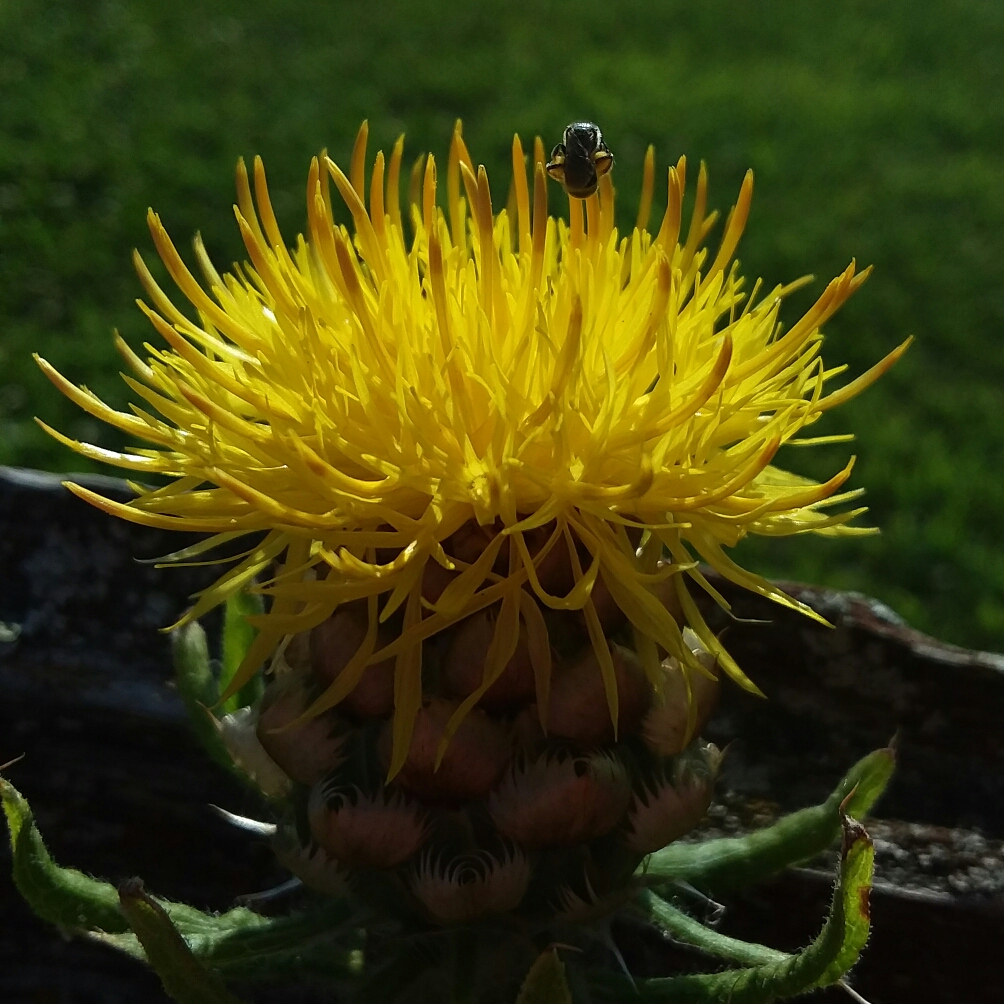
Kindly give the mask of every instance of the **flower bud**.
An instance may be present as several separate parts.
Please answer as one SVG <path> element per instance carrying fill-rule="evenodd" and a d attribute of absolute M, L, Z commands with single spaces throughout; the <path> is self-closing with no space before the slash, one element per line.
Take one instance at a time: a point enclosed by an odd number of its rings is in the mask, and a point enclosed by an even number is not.
<path fill-rule="evenodd" d="M 495 631 L 496 620 L 492 611 L 482 611 L 467 618 L 453 629 L 450 643 L 442 664 L 441 681 L 446 693 L 463 700 L 482 684 L 485 662 Z M 517 707 L 535 699 L 535 678 L 524 628 L 521 627 L 516 650 L 500 676 L 484 694 L 477 704 L 490 710 Z"/>
<path fill-rule="evenodd" d="M 565 597 L 574 586 L 575 580 L 566 542 L 560 534 L 557 540 L 545 556 L 534 562 L 538 580 L 543 590 L 552 595 Z M 553 534 L 556 524 L 552 522 L 523 532 L 523 538 L 529 553 L 535 559 Z"/>
<path fill-rule="evenodd" d="M 271 841 L 273 849 L 279 862 L 311 889 L 329 896 L 342 897 L 347 891 L 347 874 L 323 847 L 316 846 L 304 847 L 292 826 L 280 826 Z"/>
<path fill-rule="evenodd" d="M 534 703 L 527 706 L 516 715 L 510 726 L 510 736 L 512 748 L 514 755 L 521 755 L 531 761 L 536 760 L 547 740 L 541 725 L 538 706 Z"/>
<path fill-rule="evenodd" d="M 319 844 L 343 867 L 391 868 L 403 862 L 420 848 L 427 834 L 424 814 L 398 791 L 381 790 L 374 796 L 365 795 L 357 788 L 339 789 L 321 782 L 312 789 L 308 804 L 308 816 L 311 832 Z"/>
<path fill-rule="evenodd" d="M 590 598 L 603 630 L 604 634 L 608 636 L 618 631 L 626 622 L 626 616 L 614 599 L 605 582 L 603 574 L 598 574 L 590 594 Z M 586 630 L 584 613 L 579 612 L 582 630 Z"/>
<path fill-rule="evenodd" d="M 667 657 L 662 664 L 662 685 L 642 723 L 641 732 L 646 745 L 656 756 L 667 757 L 680 753 L 694 735 L 699 735 L 716 706 L 720 690 L 720 683 L 716 673 L 716 661 L 690 628 L 684 630 L 684 639 L 706 670 L 714 675 L 710 677 L 702 673 L 694 672 L 690 674 L 690 699 L 694 704 L 695 722 L 692 735 L 688 735 L 687 727 L 689 718 L 687 683 L 679 663 L 674 657 Z"/>
<path fill-rule="evenodd" d="M 450 556 L 468 564 L 472 564 L 476 562 L 486 548 L 497 535 L 502 526 L 501 522 L 497 520 L 494 524 L 483 525 L 472 519 L 466 522 L 444 541 L 444 549 Z"/>
<path fill-rule="evenodd" d="M 536 572 L 541 587 L 551 595 L 564 596 L 573 588 L 575 581 L 566 543 L 560 536 L 548 553 L 535 562 Z M 443 542 L 444 550 L 452 557 L 467 564 L 473 564 L 502 528 L 501 522 L 483 526 L 472 520 L 462 526 Z M 435 567 L 439 563 L 429 562 L 423 584 L 423 595 L 431 602 L 435 602 L 450 579 L 458 573 Z M 536 558 L 553 534 L 556 523 L 552 522 L 522 532 L 523 541 L 531 558 Z M 498 574 L 506 574 L 509 567 L 509 549 L 512 541 L 507 539 L 502 542 L 492 570 Z M 519 520 L 530 514 L 518 514 Z"/>
<path fill-rule="evenodd" d="M 326 621 L 314 628 L 310 635 L 311 662 L 315 675 L 325 689 L 337 678 L 361 645 L 367 632 L 367 614 L 365 604 L 360 602 L 342 605 Z M 394 659 L 389 659 L 366 667 L 358 684 L 342 701 L 340 707 L 357 717 L 384 717 L 392 712 L 394 705 Z"/>
<path fill-rule="evenodd" d="M 531 848 L 572 845 L 603 835 L 615 827 L 625 813 L 631 797 L 629 776 L 624 766 L 614 755 L 597 753 L 581 757 L 545 755 L 533 763 L 516 763 L 488 799 L 488 811 L 500 832 L 524 847 Z"/>
<path fill-rule="evenodd" d="M 660 849 L 693 829 L 705 815 L 712 798 L 714 785 L 721 759 L 721 753 L 712 743 L 699 750 L 695 756 L 681 756 L 674 766 L 671 780 L 662 772 L 639 794 L 634 795 L 628 819 L 625 841 L 630 850 L 639 854 L 647 854 Z"/>
<path fill-rule="evenodd" d="M 294 634 L 288 638 L 283 653 L 285 661 L 290 670 L 304 677 L 311 670 L 311 631 Z"/>
<path fill-rule="evenodd" d="M 600 571 L 595 580 L 590 593 L 590 599 L 605 635 L 609 636 L 619 631 L 627 621 L 627 616 L 614 599 L 606 583 L 605 576 L 614 573 Z M 626 532 L 632 547 L 636 549 L 642 532 L 639 528 L 627 527 Z M 579 548 L 580 561 L 584 569 L 594 558 L 580 543 Z M 585 613 L 579 610 L 577 617 L 581 630 L 586 631 Z"/>
<path fill-rule="evenodd" d="M 446 748 L 442 761 L 436 770 L 436 760 L 440 742 L 446 726 L 460 703 L 439 698 L 428 698 L 416 716 L 411 744 L 405 763 L 394 782 L 425 801 L 448 805 L 457 805 L 486 794 L 500 777 L 511 756 L 511 742 L 506 729 L 479 709 L 473 709 L 462 721 Z M 381 732 L 379 743 L 380 756 L 385 769 L 389 767 L 393 742 L 393 721 L 388 721 Z"/>
<path fill-rule="evenodd" d="M 557 667 L 552 677 L 547 722 L 548 735 L 571 739 L 585 745 L 602 745 L 614 741 L 615 736 L 599 661 L 594 649 L 589 648 L 573 661 Z M 618 645 L 611 645 L 610 650 L 616 676 L 619 703 L 617 736 L 622 736 L 634 730 L 647 710 L 651 700 L 651 689 L 635 653 Z"/>
<path fill-rule="evenodd" d="M 473 564 L 498 533 L 502 523 L 483 526 L 470 519 L 442 542 L 444 551 L 451 559 L 455 559 L 464 564 L 452 570 L 446 568 L 433 558 L 426 563 L 422 573 L 422 597 L 430 604 L 437 603 L 445 589 L 461 572 L 465 565 Z M 504 541 L 494 564 L 494 571 L 503 574 L 507 565 L 508 541 Z"/>
<path fill-rule="evenodd" d="M 430 559 L 426 564 L 422 574 L 422 598 L 431 604 L 437 603 L 447 586 L 459 575 L 459 571 L 445 568 L 434 559 Z"/>
<path fill-rule="evenodd" d="M 271 758 L 291 779 L 307 784 L 314 783 L 342 762 L 341 751 L 347 736 L 340 728 L 337 718 L 332 713 L 324 713 L 296 725 L 290 725 L 306 711 L 311 703 L 309 695 L 298 677 L 288 677 L 271 683 L 261 701 L 256 731 L 259 742 Z"/>
<path fill-rule="evenodd" d="M 240 769 L 270 798 L 279 798 L 288 793 L 291 783 L 289 777 L 269 755 L 259 740 L 256 732 L 258 721 L 258 708 L 247 707 L 223 716 L 218 722 L 214 719 L 220 738 L 236 766 Z"/>
<path fill-rule="evenodd" d="M 441 860 L 434 863 L 430 855 L 424 858 L 416 871 L 411 883 L 412 892 L 422 903 L 434 919 L 444 924 L 468 922 L 484 916 L 504 914 L 516 909 L 524 897 L 531 875 L 531 867 L 519 848 L 498 857 L 482 852 L 460 855 L 444 865 Z"/>
<path fill-rule="evenodd" d="M 686 618 L 677 589 L 675 573 L 662 580 L 653 587 L 653 591 L 656 596 L 674 618 L 678 625 L 686 625 Z M 662 570 L 669 564 L 661 559 L 656 565 L 656 573 Z M 690 630 L 685 627 L 684 631 Z"/>

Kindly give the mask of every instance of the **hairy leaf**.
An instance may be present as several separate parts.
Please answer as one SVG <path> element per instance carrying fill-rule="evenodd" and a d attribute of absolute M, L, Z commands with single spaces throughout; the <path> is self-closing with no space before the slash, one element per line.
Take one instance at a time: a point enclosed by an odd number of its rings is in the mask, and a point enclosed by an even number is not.
<path fill-rule="evenodd" d="M 829 847 L 840 833 L 841 806 L 848 815 L 863 817 L 882 793 L 892 774 L 895 764 L 895 749 L 891 746 L 876 751 L 863 758 L 851 769 L 826 801 L 820 805 L 792 813 L 771 826 L 744 836 L 687 844 L 675 843 L 653 854 L 638 872 L 638 878 L 646 884 L 659 888 L 673 882 L 686 882 L 700 889 L 718 892 L 740 888 L 765 879 L 789 866 L 809 859 Z"/>
<path fill-rule="evenodd" d="M 205 964 L 222 973 L 246 976 L 301 971 L 321 972 L 347 978 L 352 975 L 351 953 L 355 931 L 352 921 L 354 914 L 352 905 L 345 899 L 326 901 L 315 909 L 290 916 L 266 919 L 258 926 L 206 934 L 188 939 L 193 951 Z"/>
<path fill-rule="evenodd" d="M 148 961 L 160 978 L 166 992 L 180 1004 L 239 1004 L 238 999 L 229 993 L 219 978 L 200 963 L 161 905 L 144 891 L 142 884 L 137 878 L 123 883 L 119 890 L 120 906 L 122 913 L 144 948 Z"/>
<path fill-rule="evenodd" d="M 28 803 L 9 782 L 0 778 L 0 793 L 10 835 L 13 880 L 19 892 L 36 914 L 46 920 L 67 929 L 99 930 L 114 933 L 128 931 L 128 925 L 118 908 L 118 896 L 113 886 L 85 875 L 77 870 L 60 868 L 52 860 L 37 828 Z"/>
<path fill-rule="evenodd" d="M 34 912 L 44 919 L 68 930 L 128 936 L 129 927 L 119 908 L 119 894 L 112 884 L 86 876 L 78 870 L 61 867 L 52 860 L 39 832 L 27 801 L 9 782 L 0 778 L 0 792 L 10 834 L 15 885 Z M 219 938 L 237 931 L 261 927 L 270 923 L 267 919 L 247 909 L 238 908 L 218 916 L 209 915 L 185 904 L 161 902 L 162 907 L 185 935 L 195 937 L 213 934 Z"/>
<path fill-rule="evenodd" d="M 840 867 L 830 912 L 821 934 L 803 951 L 792 956 L 729 939 L 690 923 L 678 923 L 671 913 L 661 912 L 663 924 L 673 923 L 672 934 L 709 952 L 730 958 L 763 959 L 759 964 L 717 973 L 635 981 L 634 985 L 624 977 L 605 974 L 591 974 L 590 980 L 597 1004 L 621 1002 L 633 997 L 641 1004 L 674 1004 L 679 1001 L 694 1004 L 765 1004 L 837 982 L 856 960 L 868 933 L 868 903 L 874 855 L 872 844 L 862 825 L 844 815 L 842 822 L 843 841 Z"/>
<path fill-rule="evenodd" d="M 693 917 L 662 899 L 647 889 L 642 894 L 639 901 L 643 914 L 665 934 L 681 942 L 694 946 L 711 955 L 748 966 L 755 966 L 777 963 L 787 958 L 786 953 L 761 945 L 734 939 L 706 926 Z"/>
<path fill-rule="evenodd" d="M 834 895 L 841 898 L 844 921 L 844 935 L 841 949 L 817 982 L 815 986 L 824 987 L 839 981 L 856 962 L 868 939 L 870 928 L 870 903 L 871 879 L 874 863 L 874 847 L 863 826 L 846 816 L 843 820 L 841 881 Z"/>

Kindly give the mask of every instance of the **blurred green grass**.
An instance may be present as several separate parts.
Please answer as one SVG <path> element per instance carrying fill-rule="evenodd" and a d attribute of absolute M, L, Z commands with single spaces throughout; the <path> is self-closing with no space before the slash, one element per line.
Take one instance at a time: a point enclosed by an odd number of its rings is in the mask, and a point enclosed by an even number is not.
<path fill-rule="evenodd" d="M 728 208 L 747 165 L 757 173 L 753 212 L 740 252 L 746 273 L 775 283 L 812 271 L 819 280 L 787 306 L 789 321 L 851 257 L 877 266 L 874 276 L 828 327 L 827 359 L 860 372 L 911 332 L 919 338 L 905 359 L 877 386 L 812 431 L 857 431 L 855 485 L 864 485 L 881 537 L 844 542 L 810 539 L 743 542 L 740 558 L 770 574 L 864 590 L 883 599 L 918 627 L 962 644 L 1004 650 L 1004 477 L 1004 69 L 1004 6 L 998 0 L 740 4 L 581 0 L 575 4 L 408 0 L 359 3 L 193 0 L 168 5 L 152 0 L 9 0 L 0 7 L 0 462 L 79 471 L 82 462 L 43 435 L 30 420 L 35 413 L 72 436 L 115 446 L 114 434 L 79 413 L 40 376 L 29 356 L 36 350 L 119 406 L 126 402 L 109 333 L 116 326 L 135 347 L 152 335 L 132 302 L 140 291 L 128 260 L 132 246 L 151 251 L 143 214 L 153 204 L 180 245 L 198 228 L 218 263 L 244 258 L 231 210 L 235 158 L 261 153 L 266 162 L 279 221 L 291 238 L 304 226 L 303 196 L 308 158 L 324 145 L 344 161 L 361 118 L 369 117 L 373 140 L 387 148 L 405 130 L 410 150 L 446 151 L 453 120 L 462 116 L 469 145 L 504 193 L 512 132 L 555 142 L 567 120 L 594 118 L 616 153 L 624 225 L 631 219 L 646 143 L 654 142 L 662 163 L 683 153 L 710 166 L 713 204 Z M 810 476 L 827 476 L 844 463 L 848 446 L 788 451 L 783 463 Z"/>

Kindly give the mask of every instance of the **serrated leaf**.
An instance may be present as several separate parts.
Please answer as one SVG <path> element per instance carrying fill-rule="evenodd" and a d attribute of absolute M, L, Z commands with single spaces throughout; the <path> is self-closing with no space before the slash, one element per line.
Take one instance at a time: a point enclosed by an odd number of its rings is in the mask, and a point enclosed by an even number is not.
<path fill-rule="evenodd" d="M 572 1004 L 571 994 L 565 973 L 565 967 L 559 957 L 556 949 L 552 947 L 544 951 L 532 965 L 522 986 L 516 1004 Z"/>
<path fill-rule="evenodd" d="M 653 854 L 637 873 L 639 881 L 657 888 L 682 881 L 706 891 L 720 892 L 744 887 L 765 879 L 791 865 L 810 859 L 830 846 L 840 833 L 841 806 L 849 815 L 864 816 L 885 789 L 895 767 L 895 751 L 890 747 L 873 752 L 853 766 L 824 804 L 792 813 L 771 826 L 744 836 L 686 844 L 675 843 Z"/>
<path fill-rule="evenodd" d="M 160 978 L 166 992 L 180 1004 L 239 1004 L 238 998 L 230 994 L 219 978 L 199 962 L 160 904 L 145 892 L 140 881 L 133 878 L 119 888 L 120 906 L 122 913 L 144 949 L 147 959 Z"/>
<path fill-rule="evenodd" d="M 719 957 L 765 958 L 762 964 L 715 973 L 633 981 L 611 974 L 591 974 L 590 981 L 597 1004 L 635 999 L 641 1004 L 668 1004 L 685 1001 L 691 1004 L 765 1004 L 837 982 L 855 962 L 868 934 L 868 903 L 874 855 L 872 844 L 862 825 L 844 815 L 841 822 L 843 835 L 841 861 L 829 916 L 819 936 L 801 953 L 789 955 L 724 937 L 693 924 L 673 925 L 672 934 Z"/>
<path fill-rule="evenodd" d="M 248 618 L 262 614 L 264 609 L 262 598 L 256 594 L 241 592 L 229 598 L 225 604 L 222 640 L 219 692 L 224 693 L 235 675 L 257 634 L 257 629 L 250 624 Z M 222 711 L 229 713 L 252 704 L 261 696 L 262 684 L 260 675 L 256 675 L 234 694 L 223 702 Z"/>

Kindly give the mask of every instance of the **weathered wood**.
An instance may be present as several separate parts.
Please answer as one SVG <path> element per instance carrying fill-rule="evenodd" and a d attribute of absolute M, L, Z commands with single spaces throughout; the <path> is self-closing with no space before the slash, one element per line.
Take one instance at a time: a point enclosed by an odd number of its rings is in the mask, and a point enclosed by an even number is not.
<path fill-rule="evenodd" d="M 831 621 L 831 629 L 708 575 L 732 604 L 732 617 L 705 602 L 706 613 L 731 653 L 768 696 L 766 701 L 729 686 L 709 734 L 718 742 L 737 740 L 729 758 L 728 784 L 742 793 L 773 797 L 787 810 L 822 799 L 846 765 L 870 750 L 886 744 L 895 735 L 900 754 L 897 773 L 881 804 L 881 814 L 905 820 L 981 829 L 989 835 L 1004 838 L 1004 655 L 967 651 L 938 641 L 909 627 L 884 605 L 866 596 L 783 582 L 781 587 Z"/>

